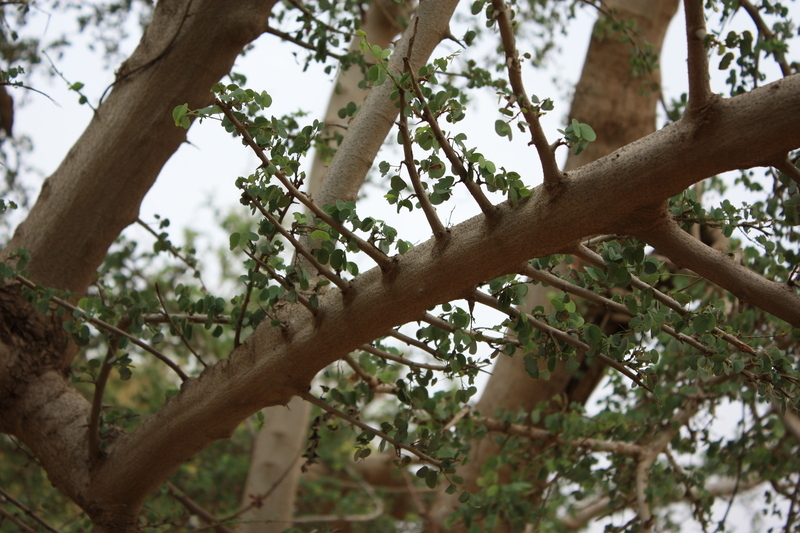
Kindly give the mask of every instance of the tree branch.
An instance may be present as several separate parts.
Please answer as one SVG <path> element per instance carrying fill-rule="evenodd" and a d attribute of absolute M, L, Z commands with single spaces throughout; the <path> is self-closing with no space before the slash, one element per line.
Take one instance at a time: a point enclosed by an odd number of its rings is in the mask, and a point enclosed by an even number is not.
<path fill-rule="evenodd" d="M 549 144 L 540 122 L 538 111 L 534 110 L 523 83 L 521 65 L 519 59 L 519 54 L 516 48 L 513 26 L 504 0 L 492 0 L 495 19 L 498 25 L 501 36 L 503 49 L 505 54 L 507 71 L 516 102 L 520 108 L 527 122 L 531 135 L 531 142 L 535 147 L 539 155 L 543 171 L 545 186 L 551 187 L 561 183 L 562 175 L 555 157 L 554 151 Z"/>
<path fill-rule="evenodd" d="M 443 249 L 432 238 L 399 257 L 390 277 L 375 268 L 356 277 L 346 298 L 336 289 L 319 296 L 319 308 L 325 319 L 317 321 L 299 305 L 288 305 L 281 311 L 288 325 L 284 330 L 263 322 L 232 355 L 205 370 L 199 378 L 190 380 L 134 432 L 116 441 L 109 455 L 94 473 L 90 495 L 102 495 L 102 501 L 130 501 L 132 494 L 147 494 L 188 458 L 218 439 L 228 436 L 242 420 L 264 406 L 285 404 L 299 391 L 304 391 L 319 370 L 396 326 L 419 319 L 427 308 L 467 296 L 464 289 L 509 273 L 519 272 L 527 259 L 563 252 L 588 235 L 624 232 L 630 218 L 646 212 L 688 186 L 707 177 L 735 168 L 757 165 L 770 153 L 786 152 L 800 146 L 800 130 L 791 126 L 800 112 L 800 76 L 792 76 L 732 99 L 721 101 L 700 131 L 690 122 L 679 121 L 601 159 L 573 171 L 562 194 L 555 198 L 536 187 L 529 198 L 515 206 L 500 203 L 494 223 L 489 226 L 482 214 L 451 228 L 449 245 Z M 734 130 L 740 135 L 721 134 Z"/>
<path fill-rule="evenodd" d="M 735 295 L 740 301 L 754 305 L 772 314 L 796 327 L 800 327 L 800 296 L 788 286 L 768 280 L 748 269 L 721 252 L 709 247 L 682 230 L 676 221 L 663 215 L 655 225 L 636 231 L 637 236 L 671 259 L 678 266 L 689 269 Z"/>
<path fill-rule="evenodd" d="M 703 0 L 684 0 L 684 8 L 686 20 L 686 31 L 688 51 L 688 69 L 689 97 L 687 107 L 687 113 L 691 114 L 696 113 L 704 109 L 712 97 L 709 72 L 708 53 L 706 46 L 707 29 L 706 29 Z"/>
<path fill-rule="evenodd" d="M 434 466 L 441 468 L 441 462 L 418 450 L 414 447 L 401 442 L 391 437 L 382 431 L 378 430 L 343 412 L 331 406 L 325 401 L 314 396 L 307 392 L 300 392 L 298 395 L 304 400 L 358 427 L 367 432 L 379 437 L 397 448 L 399 453 L 400 449 L 406 450 L 416 456 L 423 461 Z"/>

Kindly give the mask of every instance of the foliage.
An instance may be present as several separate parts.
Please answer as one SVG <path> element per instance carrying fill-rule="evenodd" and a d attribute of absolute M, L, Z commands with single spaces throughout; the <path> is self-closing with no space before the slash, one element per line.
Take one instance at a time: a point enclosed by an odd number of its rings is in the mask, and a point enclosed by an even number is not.
<path fill-rule="evenodd" d="M 462 299 L 440 303 L 417 322 L 401 324 L 321 373 L 314 384 L 332 410 L 316 411 L 306 456 L 308 467 L 322 463 L 330 474 L 379 453 L 398 452 L 397 465 L 411 473 L 408 484 L 454 493 L 463 504 L 453 517 L 472 531 L 491 530 L 505 520 L 515 531 L 535 522 L 545 532 L 567 527 L 563 518 L 586 502 L 606 499 L 609 513 L 634 506 L 634 487 L 644 487 L 646 503 L 669 529 L 669 504 L 685 501 L 702 528 L 714 528 L 712 480 L 734 479 L 744 485 L 769 482 L 764 511 L 778 516 L 797 507 L 798 442 L 785 422 L 798 408 L 800 373 L 796 356 L 800 330 L 686 271 L 633 237 L 614 235 L 583 244 L 582 253 L 532 258 L 525 267 L 466 290 Z M 322 297 L 331 290 L 346 292 L 373 263 L 383 267 L 424 239 L 365 212 L 357 202 L 341 200 L 319 207 L 303 193 L 305 160 L 324 140 L 323 123 L 300 112 L 274 116 L 269 88 L 251 88 L 242 74 L 213 86 L 214 104 L 200 109 L 178 104 L 171 115 L 177 128 L 221 126 L 260 159 L 250 173 L 235 180 L 242 208 L 230 217 L 226 255 L 240 260 L 229 292 L 212 293 L 204 285 L 191 239 L 178 250 L 161 219 L 151 249 L 121 237 L 110 252 L 88 294 L 76 298 L 30 282 L 23 249 L 0 272 L 3 281 L 26 284 L 22 296 L 38 310 L 65 315 L 64 330 L 81 350 L 71 366 L 73 383 L 90 399 L 105 368 L 112 368 L 98 428 L 102 442 L 111 443 L 118 430 L 133 431 L 181 386 L 167 367 L 156 363 L 147 351 L 193 378 L 240 346 L 258 327 L 287 328 L 282 310 L 295 303 L 316 317 Z M 447 230 L 432 212 L 449 210 L 459 188 L 468 188 L 479 204 L 484 193 L 515 208 L 527 200 L 534 187 L 519 162 L 494 162 L 481 151 L 481 135 L 459 129 L 478 93 L 488 86 L 499 103 L 493 133 L 511 141 L 515 129 L 526 136 L 544 113 L 557 112 L 552 99 L 519 93 L 509 80 L 502 55 L 495 55 L 488 69 L 479 58 L 501 29 L 492 2 L 475 1 L 459 26 L 465 51 L 435 58 L 419 69 L 394 70 L 391 55 L 359 31 L 359 2 L 278 3 L 271 23 L 299 46 L 302 64 L 362 64 L 369 88 L 389 84 L 399 115 L 395 141 L 376 166 L 388 208 L 404 214 L 424 211 L 437 238 Z M 670 199 L 668 211 L 684 228 L 736 258 L 750 270 L 797 290 L 800 190 L 792 176 L 773 168 L 708 180 L 704 194 L 690 188 Z M 596 406 L 544 402 L 532 411 L 468 412 L 479 396 L 480 379 L 497 357 L 521 357 L 531 378 L 546 381 L 562 368 L 577 374 L 600 364 L 610 367 Z M 792 73 L 798 68 L 787 59 L 795 31 L 787 5 L 765 0 L 754 6 L 753 28 L 741 31 L 713 29 L 704 44 L 728 74 L 729 95 L 743 94 L 769 81 L 761 63 L 771 58 Z M 229 440 L 220 441 L 189 462 L 170 479 L 220 519 L 236 511 L 255 416 Z M 0 447 L 2 488 L 63 531 L 82 531 L 88 521 L 49 485 L 21 445 L 6 437 Z M 606 13 L 605 37 L 634 42 L 638 31 L 596 2 L 514 2 L 524 61 L 538 66 L 553 43 L 552 34 L 571 19 L 579 5 L 593 5 Z M 323 481 L 307 481 L 301 494 L 300 514 L 366 514 L 375 502 L 341 476 L 331 475 Z M 156 530 L 191 527 L 193 520 L 165 486 L 147 501 L 141 524 Z M 98 28 L 98 42 L 112 58 L 118 50 L 104 31 L 122 25 L 134 6 L 126 2 L 100 6 L 90 15 L 79 15 L 81 28 Z M 503 450 L 484 464 L 473 495 L 458 471 L 481 439 L 493 439 Z M 2 73 L 9 85 L 36 64 L 41 43 L 29 43 L 9 33 L 3 37 L 23 58 Z M 573 118 L 559 131 L 576 156 L 603 132 Z M 708 0 L 705 5 L 723 27 L 744 2 Z M 631 68 L 640 74 L 656 66 L 651 51 L 636 43 Z M 727 198 L 712 206 L 703 200 L 733 185 L 751 193 L 739 204 Z M 720 435 L 709 421 L 736 413 L 735 432 Z M 13 177 L 0 210 L 28 206 L 11 193 Z M 407 522 L 382 516 L 380 530 L 405 530 Z M 352 34 L 359 38 L 361 55 L 341 51 Z M 679 120 L 687 100 L 683 97 L 667 113 L 670 120 Z M 425 513 L 411 508 L 403 520 L 421 524 Z M 359 115 L 355 103 L 340 110 L 341 119 Z M 358 429 L 332 409 L 370 425 Z M 525 307 L 539 287 L 548 297 Z M 29 4 L 22 2 L 16 24 L 23 25 Z M 623 528 L 635 532 L 645 523 L 633 521 Z M 647 461 L 647 483 L 637 470 Z"/>

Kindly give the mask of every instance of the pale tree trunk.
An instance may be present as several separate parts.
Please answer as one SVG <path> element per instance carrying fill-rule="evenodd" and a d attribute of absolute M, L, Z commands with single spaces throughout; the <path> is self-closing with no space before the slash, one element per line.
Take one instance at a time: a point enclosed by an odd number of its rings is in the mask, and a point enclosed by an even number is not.
<path fill-rule="evenodd" d="M 571 170 L 611 153 L 618 148 L 652 133 L 656 125 L 656 108 L 659 96 L 657 87 L 660 80 L 659 71 L 635 78 L 631 75 L 631 43 L 620 44 L 618 34 L 598 32 L 592 38 L 569 116 L 594 127 L 598 137 L 578 156 L 570 152 L 564 170 Z M 599 382 L 604 368 L 598 361 L 593 365 L 582 364 L 576 372 L 567 372 L 564 361 L 560 361 L 547 380 L 533 380 L 526 372 L 522 353 L 514 357 L 499 357 L 475 410 L 486 416 L 495 416 L 496 409 L 531 412 L 540 404 L 557 400 L 553 408 L 565 407 L 575 402 L 584 403 Z M 617 9 L 617 20 L 634 20 L 641 32 L 635 42 L 641 46 L 649 42 L 659 53 L 666 30 L 677 9 L 679 0 L 614 0 L 603 3 L 610 9 Z M 502 452 L 502 447 L 490 436 L 472 443 L 471 462 L 458 470 L 465 481 L 465 489 L 475 493 L 479 488 L 477 483 L 486 460 Z M 431 510 L 432 529 L 444 529 L 444 523 L 457 505 L 456 496 L 439 492 Z M 550 309 L 550 297 L 562 294 L 552 286 L 530 285 L 526 308 L 541 306 Z M 537 442 L 530 445 L 530 454 L 536 456 Z M 509 477 L 511 472 L 503 472 L 500 481 Z M 547 361 L 541 360 L 539 369 L 544 370 Z M 602 15 L 597 27 L 603 24 Z M 539 448 L 547 443 L 538 443 Z"/>
<path fill-rule="evenodd" d="M 301 466 L 307 459 L 301 458 L 311 405 L 295 396 L 287 406 L 276 406 L 262 410 L 265 423 L 254 439 L 249 470 L 242 496 L 242 505 L 247 507 L 258 501 L 251 511 L 241 516 L 242 521 L 237 529 L 241 533 L 277 533 L 288 527 L 294 512 L 296 494 L 301 472 Z M 333 151 L 337 149 L 336 133 L 342 136 L 347 135 L 348 119 L 339 118 L 338 111 L 351 102 L 360 108 L 370 91 L 358 85 L 366 78 L 360 66 L 354 65 L 338 74 L 324 119 L 328 152 L 317 149 L 307 180 L 309 193 L 313 199 L 319 195 Z M 392 41 L 404 28 L 414 2 L 408 1 L 400 5 L 388 0 L 378 0 L 370 4 L 361 27 L 370 43 L 387 49 Z M 359 50 L 361 37 L 355 37 L 349 48 L 350 53 Z"/>

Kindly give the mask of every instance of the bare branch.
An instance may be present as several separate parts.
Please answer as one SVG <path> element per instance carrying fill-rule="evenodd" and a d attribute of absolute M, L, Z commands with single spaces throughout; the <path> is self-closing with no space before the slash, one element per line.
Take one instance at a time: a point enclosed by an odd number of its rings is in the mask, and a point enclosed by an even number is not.
<path fill-rule="evenodd" d="M 689 97 L 687 107 L 687 113 L 695 113 L 704 109 L 712 97 L 710 84 L 708 54 L 706 47 L 706 40 L 707 34 L 704 11 L 704 0 L 684 0 L 684 7 L 686 18 L 686 29 L 688 52 L 688 69 Z"/>
<path fill-rule="evenodd" d="M 218 519 L 195 502 L 179 488 L 170 482 L 166 482 L 167 487 L 173 497 L 179 502 L 191 513 L 200 517 L 206 523 L 217 533 L 234 533 L 232 530 L 219 523 Z"/>
<path fill-rule="evenodd" d="M 0 497 L 1 497 L 22 511 L 33 520 L 37 522 L 43 528 L 52 533 L 60 533 L 60 531 L 51 526 L 21 502 L 17 500 L 9 494 L 0 486 Z"/>

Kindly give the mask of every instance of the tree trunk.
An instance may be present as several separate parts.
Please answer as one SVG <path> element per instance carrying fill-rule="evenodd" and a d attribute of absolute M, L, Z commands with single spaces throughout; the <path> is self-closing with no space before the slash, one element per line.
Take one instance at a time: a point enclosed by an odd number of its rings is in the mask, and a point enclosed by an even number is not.
<path fill-rule="evenodd" d="M 135 52 L 119 69 L 113 90 L 98 108 L 89 126 L 54 174 L 45 181 L 36 204 L 0 255 L 1 262 L 21 247 L 29 251 L 28 277 L 43 286 L 72 291 L 76 299 L 83 295 L 111 245 L 125 227 L 137 219 L 140 203 L 168 159 L 186 138 L 186 130 L 175 126 L 171 109 L 185 102 L 196 109 L 212 103 L 211 86 L 227 73 L 244 46 L 261 34 L 275 0 L 248 0 L 232 4 L 218 0 L 159 1 L 150 24 Z M 75 350 L 65 343 L 61 319 L 40 315 L 19 297 L 19 288 L 1 288 L 0 293 L 0 430 L 17 435 L 37 456 L 53 484 L 87 512 L 100 532 L 136 530 L 139 508 L 145 496 L 162 482 L 163 478 L 120 491 L 125 494 L 112 499 L 95 488 L 98 484 L 88 458 L 86 428 L 90 405 L 68 382 L 68 367 Z"/>
<path fill-rule="evenodd" d="M 578 157 L 570 152 L 565 168 L 569 171 L 611 153 L 618 148 L 652 133 L 655 129 L 660 77 L 658 70 L 638 78 L 631 75 L 631 43 L 621 44 L 619 40 L 620 35 L 607 32 L 608 20 L 602 14 L 597 22 L 573 101 L 570 117 L 593 126 L 598 136 Z M 575 402 L 584 404 L 602 376 L 603 367 L 599 362 L 589 367 L 584 361 L 576 372 L 567 372 L 564 361 L 560 361 L 548 380 L 533 380 L 527 373 L 522 354 L 512 357 L 499 357 L 484 391 L 475 409 L 485 416 L 494 417 L 497 410 L 532 412 L 539 404 L 558 400 L 552 408 L 565 407 Z M 641 47 L 649 42 L 659 54 L 668 25 L 677 10 L 678 0 L 625 0 L 604 3 L 610 9 L 617 9 L 616 20 L 633 20 L 641 31 L 633 42 Z M 471 462 L 458 470 L 465 481 L 465 488 L 471 492 L 479 490 L 478 480 L 486 460 L 502 452 L 503 447 L 490 436 L 472 443 Z M 437 528 L 442 527 L 457 505 L 457 494 L 451 495 L 440 492 L 430 512 Z M 550 299 L 557 290 L 537 283 L 529 287 L 526 308 L 531 309 L 539 305 L 551 310 Z M 534 457 L 546 444 L 533 442 L 527 452 Z M 500 484 L 512 474 L 506 470 L 501 477 Z M 545 369 L 546 361 L 540 360 L 540 370 Z"/>

